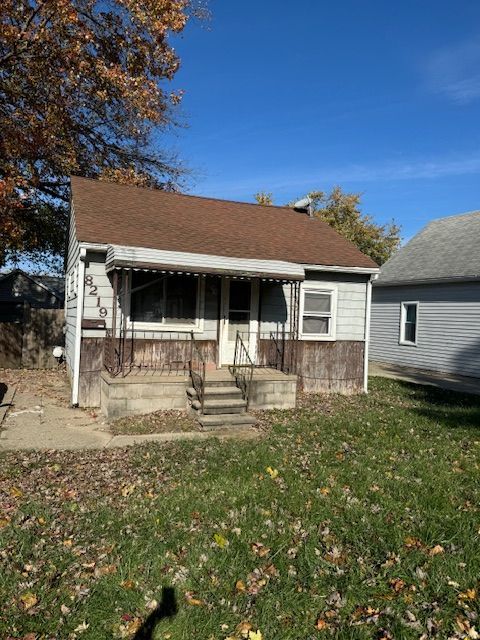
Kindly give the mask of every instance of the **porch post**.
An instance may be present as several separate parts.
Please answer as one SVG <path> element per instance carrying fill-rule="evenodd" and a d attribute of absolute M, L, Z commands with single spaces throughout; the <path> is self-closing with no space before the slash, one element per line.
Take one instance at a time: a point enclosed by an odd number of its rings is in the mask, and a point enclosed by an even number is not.
<path fill-rule="evenodd" d="M 115 268 L 113 275 L 113 297 L 112 320 L 112 336 L 115 341 L 116 335 L 116 322 L 117 316 L 118 294 L 118 272 Z"/>

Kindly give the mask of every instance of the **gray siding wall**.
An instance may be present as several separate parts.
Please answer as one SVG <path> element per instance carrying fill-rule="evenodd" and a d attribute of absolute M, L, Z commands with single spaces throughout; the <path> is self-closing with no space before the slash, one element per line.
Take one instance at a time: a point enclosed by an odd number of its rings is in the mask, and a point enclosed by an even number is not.
<path fill-rule="evenodd" d="M 75 342 L 77 304 L 78 288 L 79 256 L 80 252 L 79 244 L 76 236 L 74 211 L 72 206 L 70 217 L 69 235 L 66 266 L 65 299 L 65 342 L 67 373 L 71 377 L 73 373 L 74 348 Z"/>
<path fill-rule="evenodd" d="M 306 275 L 306 281 L 322 285 L 327 289 L 337 289 L 336 340 L 341 341 L 363 341 L 365 337 L 365 325 L 367 276 L 309 271 Z M 276 283 L 262 283 L 261 296 L 261 333 L 281 331 L 283 325 L 289 331 L 290 292 L 290 285 L 283 285 Z"/>
<path fill-rule="evenodd" d="M 372 306 L 370 360 L 414 367 L 422 369 L 480 377 L 480 283 L 439 284 L 395 287 L 373 287 Z M 418 301 L 417 346 L 399 344 L 400 314 L 401 302 Z"/>

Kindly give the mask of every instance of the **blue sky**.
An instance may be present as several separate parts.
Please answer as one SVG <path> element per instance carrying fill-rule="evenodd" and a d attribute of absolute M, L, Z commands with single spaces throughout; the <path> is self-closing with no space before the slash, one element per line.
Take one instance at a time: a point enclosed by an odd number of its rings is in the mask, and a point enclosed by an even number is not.
<path fill-rule="evenodd" d="M 191 24 L 174 44 L 183 62 L 173 84 L 185 90 L 182 113 L 189 126 L 164 139 L 166 147 L 173 147 L 195 174 L 189 184 L 190 193 L 251 202 L 257 190 L 273 191 L 275 204 L 282 204 L 313 189 L 329 190 L 335 183 L 350 191 L 363 192 L 363 209 L 383 223 L 395 217 L 407 240 L 430 219 L 480 208 L 480 2 L 476 0 L 405 0 L 400 4 L 381 0 L 324 2 L 316 0 L 298 0 L 294 3 L 277 0 L 210 0 L 212 18 L 208 25 Z"/>

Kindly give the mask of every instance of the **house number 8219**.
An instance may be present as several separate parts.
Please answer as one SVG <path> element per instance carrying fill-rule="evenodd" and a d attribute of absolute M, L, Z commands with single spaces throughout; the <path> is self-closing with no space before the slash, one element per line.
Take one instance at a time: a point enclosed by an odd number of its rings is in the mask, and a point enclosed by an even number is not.
<path fill-rule="evenodd" d="M 108 313 L 107 308 L 101 305 L 101 298 L 97 295 L 98 291 L 98 287 L 94 284 L 93 280 L 93 276 L 87 275 L 85 278 L 85 285 L 89 288 L 88 295 L 93 296 L 97 296 L 97 304 L 96 305 L 100 317 L 105 318 Z"/>

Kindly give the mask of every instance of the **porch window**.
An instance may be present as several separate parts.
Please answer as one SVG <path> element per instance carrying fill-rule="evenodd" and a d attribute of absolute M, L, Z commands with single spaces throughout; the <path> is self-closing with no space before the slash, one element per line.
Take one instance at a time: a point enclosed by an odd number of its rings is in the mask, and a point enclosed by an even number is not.
<path fill-rule="evenodd" d="M 310 285 L 302 290 L 301 305 L 301 334 L 302 338 L 315 340 L 328 339 L 332 340 L 335 336 L 335 314 L 336 298 L 335 291 L 321 288 L 310 287 Z"/>
<path fill-rule="evenodd" d="M 162 273 L 133 271 L 132 284 L 130 318 L 132 322 L 146 323 L 150 324 L 193 327 L 197 325 L 198 318 L 199 278 L 195 276 L 160 274 Z"/>
<path fill-rule="evenodd" d="M 402 302 L 401 305 L 400 339 L 400 344 L 413 345 L 417 345 L 417 330 L 418 308 L 418 302 Z"/>

